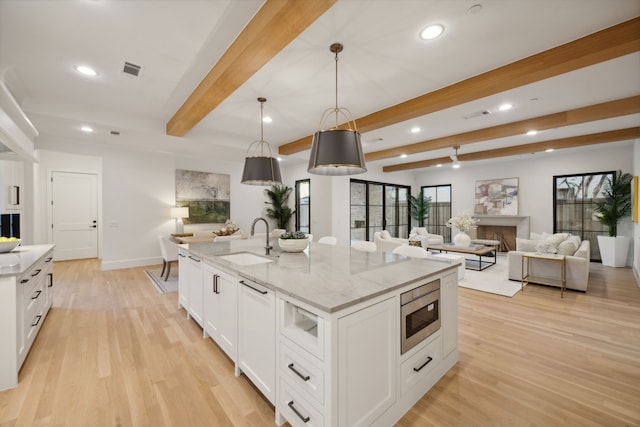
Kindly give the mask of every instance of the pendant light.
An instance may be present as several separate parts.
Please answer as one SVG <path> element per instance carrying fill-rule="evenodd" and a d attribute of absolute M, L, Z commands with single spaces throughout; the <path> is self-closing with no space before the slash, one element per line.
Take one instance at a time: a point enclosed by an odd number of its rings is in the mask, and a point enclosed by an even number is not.
<path fill-rule="evenodd" d="M 318 131 L 314 134 L 308 168 L 309 173 L 324 175 L 351 175 L 363 173 L 367 171 L 361 144 L 360 136 L 350 112 L 345 108 L 338 108 L 338 53 L 343 50 L 343 44 L 335 43 L 330 46 L 330 51 L 335 53 L 336 81 L 335 107 L 328 109 L 323 113 Z M 335 117 L 335 127 L 325 128 L 327 120 L 333 116 Z M 347 129 L 339 129 L 340 116 L 346 119 L 345 125 Z"/>
<path fill-rule="evenodd" d="M 271 148 L 267 141 L 263 139 L 263 108 L 266 98 L 260 97 L 257 99 L 260 104 L 260 125 L 261 131 L 260 140 L 252 142 L 247 152 L 241 183 L 251 185 L 272 185 L 281 184 L 281 175 L 277 159 L 273 157 Z"/>
<path fill-rule="evenodd" d="M 453 162 L 452 167 L 456 169 L 459 168 L 460 168 L 460 162 L 457 157 L 458 153 L 459 146 L 454 146 L 455 154 L 450 156 L 450 157 Z"/>

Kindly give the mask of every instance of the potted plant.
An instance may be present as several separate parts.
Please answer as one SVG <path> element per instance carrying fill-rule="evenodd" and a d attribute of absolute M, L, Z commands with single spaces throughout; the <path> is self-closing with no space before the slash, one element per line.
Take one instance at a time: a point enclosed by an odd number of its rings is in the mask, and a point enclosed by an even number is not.
<path fill-rule="evenodd" d="M 626 266 L 627 255 L 631 238 L 626 236 L 617 236 L 617 231 L 618 225 L 622 218 L 630 215 L 632 210 L 631 189 L 631 183 L 633 176 L 628 173 L 624 173 L 620 170 L 614 174 L 613 180 L 609 177 L 602 192 L 603 198 L 593 202 L 597 220 L 608 227 L 609 236 L 597 235 L 602 264 L 606 266 L 617 267 L 622 267 Z"/>
<path fill-rule="evenodd" d="M 281 234 L 278 241 L 281 249 L 286 252 L 300 252 L 307 248 L 308 244 L 308 235 L 301 231 L 295 231 Z"/>
<path fill-rule="evenodd" d="M 270 218 L 275 219 L 277 223 L 277 228 L 284 229 L 288 229 L 288 224 L 295 211 L 290 208 L 287 204 L 288 199 L 291 192 L 292 188 L 282 185 L 276 185 L 264 190 L 269 200 L 264 203 L 272 206 L 266 209 L 266 215 Z"/>
<path fill-rule="evenodd" d="M 425 197 L 423 190 L 421 189 L 417 197 L 410 195 L 409 196 L 410 214 L 413 219 L 417 221 L 419 227 L 424 227 L 425 222 L 429 219 L 429 212 L 431 201 L 431 197 Z"/>

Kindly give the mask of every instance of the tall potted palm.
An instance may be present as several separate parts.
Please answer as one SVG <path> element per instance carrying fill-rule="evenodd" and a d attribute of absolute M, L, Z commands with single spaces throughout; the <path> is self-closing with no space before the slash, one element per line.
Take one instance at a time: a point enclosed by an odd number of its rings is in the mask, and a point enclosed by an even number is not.
<path fill-rule="evenodd" d="M 409 196 L 410 214 L 413 219 L 417 221 L 419 227 L 424 227 L 425 220 L 428 220 L 431 201 L 431 197 L 425 197 L 423 190 L 421 189 L 417 197 L 410 195 Z"/>
<path fill-rule="evenodd" d="M 609 236 L 597 235 L 602 264 L 606 266 L 617 267 L 622 267 L 626 266 L 627 255 L 630 244 L 631 238 L 626 236 L 617 236 L 618 225 L 622 218 L 630 215 L 632 210 L 631 187 L 632 175 L 628 173 L 623 173 L 619 169 L 612 179 L 608 179 L 604 187 L 602 199 L 595 202 L 594 210 L 600 222 L 608 227 Z"/>
<path fill-rule="evenodd" d="M 266 215 L 270 218 L 275 219 L 277 223 L 277 228 L 283 229 L 287 230 L 289 222 L 295 211 L 290 208 L 287 204 L 292 188 L 284 185 L 276 185 L 264 190 L 268 200 L 264 203 L 272 206 L 266 209 Z"/>

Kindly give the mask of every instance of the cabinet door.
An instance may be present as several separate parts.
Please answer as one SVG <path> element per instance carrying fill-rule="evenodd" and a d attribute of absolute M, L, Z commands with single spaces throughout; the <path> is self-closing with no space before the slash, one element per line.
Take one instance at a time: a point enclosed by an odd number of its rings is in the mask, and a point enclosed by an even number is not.
<path fill-rule="evenodd" d="M 178 296 L 179 294 L 179 306 L 184 307 L 188 314 L 189 307 L 188 306 L 188 297 L 189 293 L 188 278 L 188 262 L 187 253 L 179 249 L 178 255 L 179 271 Z"/>
<path fill-rule="evenodd" d="M 13 212 L 20 211 L 22 206 L 22 202 L 24 198 L 23 191 L 23 171 L 24 167 L 22 162 L 16 161 L 1 161 L 0 166 L 2 169 L 2 173 L 0 177 L 2 181 L 2 210 L 9 212 Z"/>
<path fill-rule="evenodd" d="M 443 358 L 445 358 L 457 348 L 458 332 L 458 282 L 456 274 L 449 274 L 443 277 L 441 288 L 441 293 L 442 305 L 441 310 L 442 320 L 441 324 L 442 334 Z"/>
<path fill-rule="evenodd" d="M 45 283 L 45 287 L 44 291 L 46 296 L 45 309 L 46 313 L 52 305 L 53 299 L 54 280 L 53 273 L 53 254 L 49 253 L 45 258 L 44 265 Z"/>
<path fill-rule="evenodd" d="M 190 254 L 188 255 L 189 265 L 189 278 L 188 282 L 189 294 L 189 312 L 192 318 L 201 326 L 203 326 L 203 314 L 204 310 L 203 291 L 203 279 L 204 275 L 203 266 L 201 259 Z"/>
<path fill-rule="evenodd" d="M 275 371 L 276 367 L 275 358 L 275 292 L 246 279 L 241 279 L 239 287 L 239 313 L 238 324 L 239 344 L 238 366 L 273 405 L 275 401 Z"/>
<path fill-rule="evenodd" d="M 340 426 L 370 425 L 395 403 L 397 391 L 396 383 L 397 373 L 397 359 L 400 353 L 399 342 L 399 303 L 397 298 L 390 298 L 346 316 L 338 320 L 338 400 L 338 417 Z"/>
<path fill-rule="evenodd" d="M 237 342 L 238 292 L 237 280 L 234 276 L 206 263 L 205 265 L 204 284 L 203 288 L 204 300 L 204 329 L 235 363 L 237 356 Z"/>

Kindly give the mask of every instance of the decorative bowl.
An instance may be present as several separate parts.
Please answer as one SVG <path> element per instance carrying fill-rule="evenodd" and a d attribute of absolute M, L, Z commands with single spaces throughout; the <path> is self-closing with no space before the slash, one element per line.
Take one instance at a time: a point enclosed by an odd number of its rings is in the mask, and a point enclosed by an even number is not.
<path fill-rule="evenodd" d="M 307 248 L 309 242 L 308 238 L 300 239 L 282 239 L 278 239 L 280 248 L 285 252 L 301 252 Z"/>
<path fill-rule="evenodd" d="M 0 242 L 0 253 L 4 253 L 9 252 L 14 249 L 22 242 L 19 238 L 18 240 L 12 241 L 8 241 Z"/>

